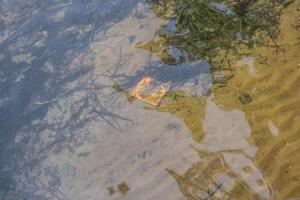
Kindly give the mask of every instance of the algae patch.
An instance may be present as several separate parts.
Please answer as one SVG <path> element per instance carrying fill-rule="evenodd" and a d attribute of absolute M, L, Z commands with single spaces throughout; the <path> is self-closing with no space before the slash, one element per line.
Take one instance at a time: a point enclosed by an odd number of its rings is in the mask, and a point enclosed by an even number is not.
<path fill-rule="evenodd" d="M 150 0 L 153 10 L 156 14 L 164 19 L 169 19 L 169 22 L 173 22 L 177 25 L 172 29 L 167 26 L 161 26 L 156 35 L 158 39 L 150 41 L 147 45 L 142 45 L 147 49 L 159 55 L 163 51 L 172 47 L 178 48 L 181 52 L 185 52 L 197 59 L 205 59 L 216 69 L 231 69 L 232 62 L 238 57 L 242 55 L 247 55 L 248 50 L 256 46 L 264 44 L 266 39 L 271 39 L 275 48 L 281 49 L 275 40 L 279 34 L 278 26 L 280 17 L 281 10 L 285 7 L 280 4 L 281 1 L 274 1 L 264 0 L 252 1 L 248 0 L 244 1 L 236 1 L 226 0 L 218 2 L 210 0 L 206 1 L 198 0 L 193 1 L 187 0 L 174 0 L 164 1 Z M 287 5 L 288 1 L 283 1 Z"/>

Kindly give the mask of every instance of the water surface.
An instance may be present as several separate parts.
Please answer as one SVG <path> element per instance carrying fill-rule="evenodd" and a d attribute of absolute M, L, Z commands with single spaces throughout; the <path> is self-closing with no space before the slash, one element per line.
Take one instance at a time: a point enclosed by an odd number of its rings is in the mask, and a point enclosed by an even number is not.
<path fill-rule="evenodd" d="M 296 123 L 299 118 L 299 59 L 297 53 L 300 47 L 296 45 L 298 31 L 287 25 L 280 27 L 286 35 L 280 41 L 288 46 L 287 51 L 274 58 L 274 49 L 260 48 L 257 54 L 244 58 L 239 62 L 233 78 L 226 85 L 214 84 L 215 74 L 205 60 L 186 60 L 176 65 L 164 62 L 156 52 L 137 47 L 138 42 L 150 42 L 161 25 L 173 23 L 159 19 L 147 3 L 141 0 L 94 0 L 90 1 L 78 0 L 58 1 L 0 0 L 0 193 L 0 199 L 49 200 L 86 199 L 90 200 L 125 199 L 225 199 L 233 197 L 240 199 L 279 199 L 300 197 L 299 170 L 299 127 Z M 149 76 L 159 83 L 170 84 L 170 92 L 179 92 L 179 96 L 166 96 L 157 108 L 137 100 L 130 102 L 124 93 L 116 91 L 112 86 L 117 81 L 124 91 L 131 91 L 144 76 Z M 285 24 L 291 24 L 291 18 L 299 6 L 296 2 L 294 7 L 289 7 Z M 251 95 L 252 103 L 242 104 L 239 99 L 241 92 Z M 271 60 L 268 65 L 256 63 L 259 54 L 263 54 Z M 174 48 L 171 53 L 177 60 L 182 53 Z M 294 158 L 287 156 L 294 153 Z"/>

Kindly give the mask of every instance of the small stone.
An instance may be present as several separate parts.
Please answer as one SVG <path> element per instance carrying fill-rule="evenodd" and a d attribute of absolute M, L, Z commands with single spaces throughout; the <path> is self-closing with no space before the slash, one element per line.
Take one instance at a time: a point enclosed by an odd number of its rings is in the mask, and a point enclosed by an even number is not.
<path fill-rule="evenodd" d="M 248 93 L 244 92 L 241 92 L 240 96 L 239 97 L 240 102 L 243 104 L 247 104 L 252 102 L 252 98 L 251 97 Z"/>

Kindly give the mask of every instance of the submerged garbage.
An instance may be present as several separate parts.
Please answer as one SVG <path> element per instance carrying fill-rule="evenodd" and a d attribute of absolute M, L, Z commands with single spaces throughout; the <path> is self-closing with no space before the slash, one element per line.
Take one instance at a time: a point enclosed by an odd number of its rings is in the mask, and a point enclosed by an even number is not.
<path fill-rule="evenodd" d="M 164 84 L 159 82 L 148 76 L 145 77 L 137 83 L 137 84 L 133 89 L 131 93 L 131 95 L 140 100 L 151 105 L 157 106 L 160 102 L 161 100 L 167 92 L 169 90 L 170 86 L 169 84 Z"/>

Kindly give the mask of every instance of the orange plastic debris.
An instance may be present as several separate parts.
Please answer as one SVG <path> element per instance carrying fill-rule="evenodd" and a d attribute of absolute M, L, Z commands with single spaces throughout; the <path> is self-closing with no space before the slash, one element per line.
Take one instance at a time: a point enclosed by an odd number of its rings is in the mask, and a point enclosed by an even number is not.
<path fill-rule="evenodd" d="M 152 92 L 144 94 L 145 92 L 145 90 L 149 89 L 150 85 L 150 84 L 154 82 L 154 79 L 148 76 L 145 77 L 137 83 L 137 84 L 133 89 L 131 93 L 131 95 L 142 101 L 151 105 L 157 106 L 160 102 L 162 98 L 166 93 L 168 89 L 162 84 L 160 84 L 160 86 L 155 88 Z"/>

